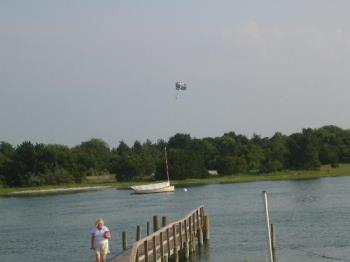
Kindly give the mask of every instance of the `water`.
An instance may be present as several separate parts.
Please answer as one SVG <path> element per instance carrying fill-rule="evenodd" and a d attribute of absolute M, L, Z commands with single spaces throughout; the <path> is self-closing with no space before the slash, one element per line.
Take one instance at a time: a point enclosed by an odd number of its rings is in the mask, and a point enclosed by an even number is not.
<path fill-rule="evenodd" d="M 178 219 L 200 204 L 205 204 L 205 210 L 209 215 L 212 227 L 210 245 L 199 256 L 198 261 L 221 261 L 254 262 L 267 261 L 266 238 L 261 191 L 268 190 L 271 222 L 275 224 L 278 262 L 311 261 L 350 261 L 350 177 L 339 177 L 300 181 L 265 182 L 202 186 L 188 188 L 187 192 L 178 187 L 175 193 L 147 195 L 131 195 L 130 191 L 109 189 L 104 191 L 37 197 L 15 198 L 0 198 L 0 262 L 25 261 L 29 262 L 40 261 L 94 261 L 93 253 L 89 250 L 90 244 L 90 232 L 97 217 L 103 217 L 111 230 L 113 237 L 110 243 L 113 256 L 121 251 L 121 232 L 125 230 L 129 232 L 130 241 L 135 239 L 136 224 L 142 224 L 145 232 L 146 221 L 151 221 L 154 214 L 168 215 L 170 220 Z"/>

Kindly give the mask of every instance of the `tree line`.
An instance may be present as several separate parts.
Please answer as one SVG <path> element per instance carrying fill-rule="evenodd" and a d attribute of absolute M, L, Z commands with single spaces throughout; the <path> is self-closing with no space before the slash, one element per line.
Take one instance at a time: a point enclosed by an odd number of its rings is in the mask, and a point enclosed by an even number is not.
<path fill-rule="evenodd" d="M 251 174 L 258 174 L 284 170 L 303 170 L 318 169 L 323 165 L 328 164 L 335 168 L 341 163 L 350 163 L 350 130 L 342 129 L 336 126 L 325 126 L 317 129 L 306 128 L 299 132 L 288 136 L 278 132 L 271 137 L 262 137 L 255 134 L 250 138 L 246 136 L 232 132 L 226 133 L 220 137 L 199 139 L 192 137 L 188 134 L 176 134 L 167 141 L 158 140 L 155 144 L 148 140 L 143 143 L 135 141 L 132 147 L 121 141 L 117 148 L 110 148 L 108 144 L 102 140 L 95 138 L 70 148 L 64 145 L 33 143 L 26 141 L 15 147 L 6 142 L 0 142 L 0 185 L 11 187 L 16 186 L 27 186 L 52 185 L 84 182 L 87 176 L 96 176 L 106 174 L 114 174 L 118 181 L 145 180 L 160 180 L 166 178 L 165 156 L 163 148 L 167 147 L 169 164 L 170 179 L 201 178 L 208 176 L 208 170 L 217 170 L 219 175 Z"/>

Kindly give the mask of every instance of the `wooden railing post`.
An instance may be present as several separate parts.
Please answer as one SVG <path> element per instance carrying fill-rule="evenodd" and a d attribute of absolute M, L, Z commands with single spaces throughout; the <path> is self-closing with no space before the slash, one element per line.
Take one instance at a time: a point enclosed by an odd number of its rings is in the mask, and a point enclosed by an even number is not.
<path fill-rule="evenodd" d="M 196 224 L 195 217 L 195 213 L 192 214 L 193 226 L 192 233 L 196 234 Z"/>
<path fill-rule="evenodd" d="M 167 244 L 167 250 L 168 256 L 169 258 L 171 254 L 170 245 L 170 237 L 169 228 L 166 229 Z"/>
<path fill-rule="evenodd" d="M 145 262 L 148 262 L 149 261 L 148 256 L 148 240 L 145 240 L 144 243 L 144 252 Z"/>
<path fill-rule="evenodd" d="M 165 232 L 161 231 L 160 234 L 160 250 L 161 262 L 164 262 L 164 252 L 163 237 L 163 233 Z"/>
<path fill-rule="evenodd" d="M 188 242 L 188 234 L 187 221 L 187 217 L 184 222 L 185 230 L 185 241 Z"/>
<path fill-rule="evenodd" d="M 173 224 L 172 228 L 173 234 L 173 241 L 174 249 L 173 247 L 174 260 L 177 261 L 178 261 L 177 243 L 176 236 L 176 224 Z"/>
<path fill-rule="evenodd" d="M 153 250 L 153 262 L 157 262 L 157 253 L 156 249 L 157 251 L 156 246 L 156 236 L 153 236 L 152 240 Z"/>
<path fill-rule="evenodd" d="M 192 216 L 190 216 L 189 219 L 189 236 L 193 235 L 192 234 Z"/>
<path fill-rule="evenodd" d="M 182 221 L 180 221 L 179 226 L 179 234 L 180 248 L 182 251 L 183 247 L 183 233 L 182 235 L 183 231 L 182 226 Z"/>
<path fill-rule="evenodd" d="M 199 215 L 199 211 L 197 208 L 196 213 L 196 219 L 197 221 L 196 228 L 197 226 L 196 230 L 198 231 L 199 226 L 200 227 Z"/>

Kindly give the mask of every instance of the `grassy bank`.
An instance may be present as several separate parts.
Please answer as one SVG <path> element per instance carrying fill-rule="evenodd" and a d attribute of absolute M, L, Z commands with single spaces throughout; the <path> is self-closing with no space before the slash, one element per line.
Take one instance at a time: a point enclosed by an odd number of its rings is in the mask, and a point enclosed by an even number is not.
<path fill-rule="evenodd" d="M 202 179 L 189 179 L 173 181 L 171 182 L 178 186 L 189 186 L 213 184 L 238 183 L 246 182 L 267 181 L 290 180 L 301 180 L 327 177 L 350 176 L 350 164 L 344 164 L 339 166 L 339 168 L 332 168 L 329 166 L 323 166 L 320 170 L 314 171 L 284 171 L 267 174 L 254 175 L 248 174 L 243 174 L 228 176 L 214 176 Z M 139 182 L 120 182 L 100 183 L 96 182 L 92 183 L 74 184 L 55 186 L 48 186 L 24 188 L 0 188 L 0 196 L 9 196 L 14 192 L 23 191 L 48 189 L 65 188 L 85 187 L 98 186 L 111 186 L 118 189 L 127 189 L 132 185 L 146 183 L 150 182 Z"/>

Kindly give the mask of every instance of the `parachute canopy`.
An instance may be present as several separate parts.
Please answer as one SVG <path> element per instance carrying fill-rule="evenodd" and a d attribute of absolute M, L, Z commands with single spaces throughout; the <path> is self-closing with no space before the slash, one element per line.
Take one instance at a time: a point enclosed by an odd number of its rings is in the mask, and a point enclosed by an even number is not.
<path fill-rule="evenodd" d="M 175 84 L 176 90 L 183 90 L 183 91 L 187 89 L 187 87 L 186 83 L 182 82 L 176 82 Z"/>

